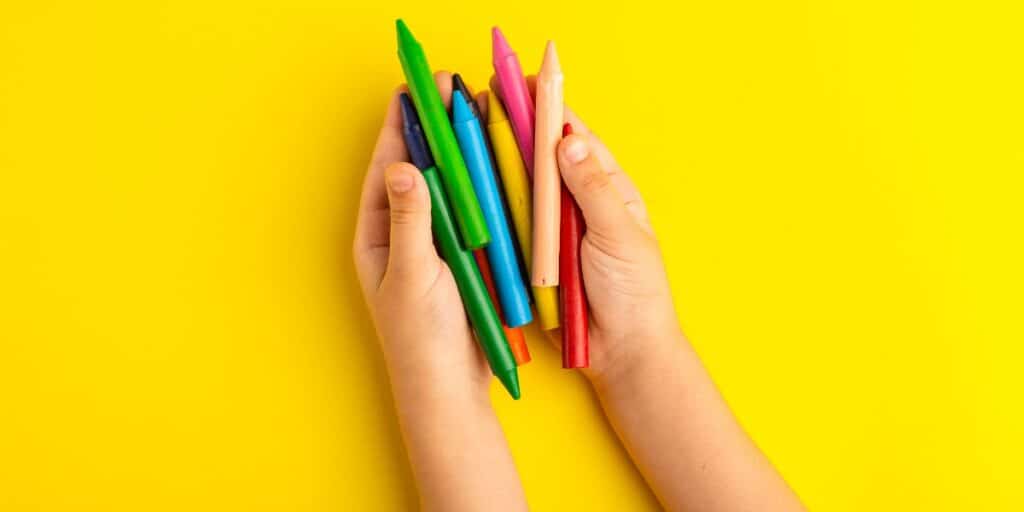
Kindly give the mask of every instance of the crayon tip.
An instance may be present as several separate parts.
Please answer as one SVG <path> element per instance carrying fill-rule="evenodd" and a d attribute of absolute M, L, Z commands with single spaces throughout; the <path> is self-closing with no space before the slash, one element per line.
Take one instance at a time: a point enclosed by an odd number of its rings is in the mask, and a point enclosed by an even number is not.
<path fill-rule="evenodd" d="M 426 140 L 413 102 L 408 93 L 401 93 L 400 102 L 403 120 L 403 138 L 411 161 L 419 170 L 424 170 L 434 166 L 434 162 Z"/>
<path fill-rule="evenodd" d="M 401 18 L 396 19 L 396 29 L 398 40 L 399 46 L 407 43 L 416 41 L 414 37 L 406 24 Z"/>
<path fill-rule="evenodd" d="M 483 122 L 482 118 L 482 114 L 472 92 L 462 78 L 460 74 L 457 73 L 452 76 L 453 87 L 453 91 L 460 91 L 463 97 L 466 101 L 475 118 Z"/>
<path fill-rule="evenodd" d="M 514 54 L 512 49 L 498 27 L 495 25 L 492 29 L 492 46 L 493 58 L 496 60 Z"/>
<path fill-rule="evenodd" d="M 561 68 L 554 42 L 549 40 L 546 46 L 541 67 L 541 71 L 547 71 L 553 74 L 561 74 Z"/>
<path fill-rule="evenodd" d="M 461 91 L 455 90 L 452 97 L 452 114 L 454 123 L 458 123 L 468 121 L 474 118 L 472 111 L 469 106 Z"/>
<path fill-rule="evenodd" d="M 488 95 L 488 124 L 495 124 L 507 121 L 507 117 L 503 107 L 498 99 L 497 94 L 492 90 Z"/>
<path fill-rule="evenodd" d="M 521 394 L 517 370 L 513 368 L 505 372 L 496 375 L 496 376 L 512 397 L 517 401 L 521 396 Z"/>
<path fill-rule="evenodd" d="M 452 74 L 452 83 L 454 91 L 460 91 L 467 100 L 472 98 L 472 94 L 459 73 Z"/>

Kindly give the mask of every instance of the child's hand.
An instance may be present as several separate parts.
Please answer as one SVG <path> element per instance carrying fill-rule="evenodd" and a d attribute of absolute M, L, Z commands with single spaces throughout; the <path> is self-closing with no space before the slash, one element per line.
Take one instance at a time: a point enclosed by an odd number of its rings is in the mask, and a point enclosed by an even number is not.
<path fill-rule="evenodd" d="M 448 267 L 435 252 L 432 239 L 430 201 L 426 184 L 420 172 L 410 164 L 402 136 L 398 90 L 390 102 L 363 187 L 353 251 L 358 276 L 378 332 L 389 371 L 398 416 L 423 510 L 487 510 L 499 502 L 509 510 L 526 510 L 525 497 L 506 442 L 489 400 L 490 371 L 472 336 L 456 285 Z M 451 97 L 451 75 L 441 71 L 434 76 L 445 103 Z"/>
<path fill-rule="evenodd" d="M 485 360 L 473 340 L 455 282 L 447 266 L 439 257 L 433 245 L 431 226 L 430 200 L 425 182 L 419 170 L 407 162 L 408 158 L 401 131 L 401 118 L 397 91 L 390 102 L 364 183 L 353 251 L 359 279 L 377 329 L 396 394 L 411 390 L 461 397 L 469 393 L 486 399 L 490 373 Z M 435 76 L 443 99 L 448 103 L 451 95 L 451 75 L 441 72 Z"/>
<path fill-rule="evenodd" d="M 582 211 L 588 228 L 581 245 L 581 260 L 584 285 L 589 305 L 590 368 L 582 372 L 596 384 L 602 385 L 651 359 L 677 348 L 684 339 L 679 327 L 660 251 L 643 202 L 638 190 L 605 146 L 587 127 L 567 106 L 564 119 L 573 126 L 574 134 L 564 137 L 558 148 L 558 165 L 563 179 Z M 535 94 L 536 78 L 528 75 L 527 81 L 531 94 Z M 493 75 L 490 80 L 491 91 L 500 90 L 496 79 Z"/>
<path fill-rule="evenodd" d="M 558 148 L 558 160 L 563 179 L 577 201 L 588 225 L 581 247 L 583 279 L 590 307 L 591 369 L 586 372 L 593 381 L 604 410 L 627 450 L 667 510 L 745 510 L 802 511 L 802 504 L 737 423 L 678 326 L 662 258 L 639 193 L 605 147 L 570 111 L 567 116 L 577 133 L 562 140 Z"/>
<path fill-rule="evenodd" d="M 598 382 L 613 378 L 639 364 L 642 360 L 663 355 L 682 340 L 661 255 L 640 194 L 605 146 L 572 112 L 567 111 L 567 118 L 576 132 L 562 140 L 558 148 L 558 162 L 564 181 L 579 205 L 585 219 L 587 230 L 581 245 L 582 272 L 590 310 L 591 369 L 586 374 Z"/>

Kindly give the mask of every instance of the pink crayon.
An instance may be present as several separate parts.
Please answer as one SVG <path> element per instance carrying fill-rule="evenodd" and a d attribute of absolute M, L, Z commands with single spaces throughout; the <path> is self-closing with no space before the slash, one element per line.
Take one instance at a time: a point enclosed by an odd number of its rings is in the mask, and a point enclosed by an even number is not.
<path fill-rule="evenodd" d="M 535 116 L 534 105 L 516 53 L 512 49 L 498 27 L 492 27 L 492 38 L 493 65 L 504 105 L 514 134 L 528 172 L 532 176 L 534 165 L 534 122 Z"/>

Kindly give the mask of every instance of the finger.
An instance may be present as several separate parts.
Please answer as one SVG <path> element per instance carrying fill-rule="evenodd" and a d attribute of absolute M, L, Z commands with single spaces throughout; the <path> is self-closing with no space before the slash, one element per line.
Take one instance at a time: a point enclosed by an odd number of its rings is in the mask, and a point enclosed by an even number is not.
<path fill-rule="evenodd" d="M 366 285 L 379 283 L 385 268 L 388 243 L 388 206 L 383 177 L 384 170 L 389 163 L 406 160 L 408 155 L 401 135 L 401 117 L 398 100 L 398 95 L 405 90 L 404 86 L 396 90 L 388 106 L 384 121 L 363 183 L 353 245 L 353 252 L 360 280 Z"/>
<path fill-rule="evenodd" d="M 393 162 L 408 160 L 408 155 L 401 132 L 402 122 L 398 98 L 401 93 L 409 91 L 407 85 L 402 85 L 396 89 L 389 104 L 385 118 L 371 161 L 368 173 L 364 181 L 363 194 L 361 198 L 361 211 L 371 211 L 386 208 L 388 203 L 384 187 L 383 174 L 386 167 Z M 442 99 L 446 106 L 450 105 L 451 95 L 451 74 L 446 71 L 440 71 L 433 74 Z"/>
<path fill-rule="evenodd" d="M 416 275 L 424 275 L 425 265 L 437 259 L 431 234 L 430 199 L 426 184 L 419 170 L 409 163 L 400 162 L 389 165 L 385 173 L 385 178 L 390 214 L 390 226 L 389 255 L 385 277 L 402 281 Z"/>
<path fill-rule="evenodd" d="M 439 71 L 434 74 L 435 81 L 445 107 L 450 109 L 451 98 L 452 94 L 452 74 L 447 71 Z"/>
<path fill-rule="evenodd" d="M 600 162 L 602 167 L 610 176 L 612 182 L 623 196 L 630 214 L 648 231 L 652 231 L 646 206 L 638 189 L 633 181 L 625 172 L 600 138 L 590 130 L 582 120 L 566 105 L 565 110 L 565 121 L 572 125 L 574 133 L 581 134 L 588 138 L 595 156 Z"/>
<path fill-rule="evenodd" d="M 390 229 L 388 201 L 384 179 L 385 169 L 394 162 L 407 161 L 408 156 L 401 133 L 401 115 L 398 98 L 401 93 L 408 91 L 408 87 L 402 84 L 395 92 L 389 104 L 387 112 L 363 185 L 353 250 L 357 268 L 362 283 L 376 287 L 380 282 L 385 271 L 390 240 L 389 233 Z M 451 93 L 451 74 L 445 71 L 438 71 L 434 76 L 439 91 L 446 106 L 450 103 Z"/>
<path fill-rule="evenodd" d="M 498 100 L 504 101 L 502 92 L 500 88 L 500 84 L 497 79 L 496 75 L 492 75 L 488 82 L 490 90 L 495 92 L 498 96 Z"/>
<path fill-rule="evenodd" d="M 495 75 L 492 75 L 488 81 L 488 86 L 490 90 L 495 94 L 499 101 L 503 101 L 503 95 L 500 89 L 500 84 L 499 84 Z"/>
<path fill-rule="evenodd" d="M 588 139 L 596 157 L 612 182 L 622 195 L 630 214 L 649 231 L 651 230 L 647 209 L 638 188 L 629 176 L 618 163 L 607 147 L 596 134 L 590 133 L 584 135 Z"/>
<path fill-rule="evenodd" d="M 475 96 L 475 101 L 476 101 L 482 117 L 481 122 L 486 124 L 486 120 L 489 119 L 488 91 L 482 91 Z"/>
<path fill-rule="evenodd" d="M 627 210 L 625 200 L 595 154 L 591 140 L 585 135 L 573 134 L 563 138 L 558 147 L 559 168 L 564 181 L 580 208 L 585 219 L 588 234 L 592 234 L 600 240 L 613 244 L 632 243 L 639 231 L 639 227 Z"/>
<path fill-rule="evenodd" d="M 388 105 L 384 120 L 372 155 L 367 175 L 364 181 L 363 195 L 361 199 L 361 208 L 370 209 L 386 207 L 387 203 L 382 180 L 384 170 L 391 162 L 407 160 L 407 153 L 401 131 L 401 114 L 399 106 L 399 95 L 408 89 L 403 85 L 396 89 Z"/>

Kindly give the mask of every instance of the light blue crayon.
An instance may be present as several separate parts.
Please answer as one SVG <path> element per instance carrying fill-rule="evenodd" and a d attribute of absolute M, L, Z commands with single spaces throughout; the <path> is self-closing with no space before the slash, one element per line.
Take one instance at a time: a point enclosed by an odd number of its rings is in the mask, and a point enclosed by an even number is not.
<path fill-rule="evenodd" d="M 452 123 L 457 141 L 468 169 L 471 181 L 482 210 L 487 228 L 491 235 L 491 242 L 484 248 L 492 271 L 505 322 L 510 327 L 518 327 L 532 321 L 528 292 L 524 284 L 501 198 L 498 191 L 495 175 L 481 126 L 461 92 L 455 91 L 452 98 Z"/>

